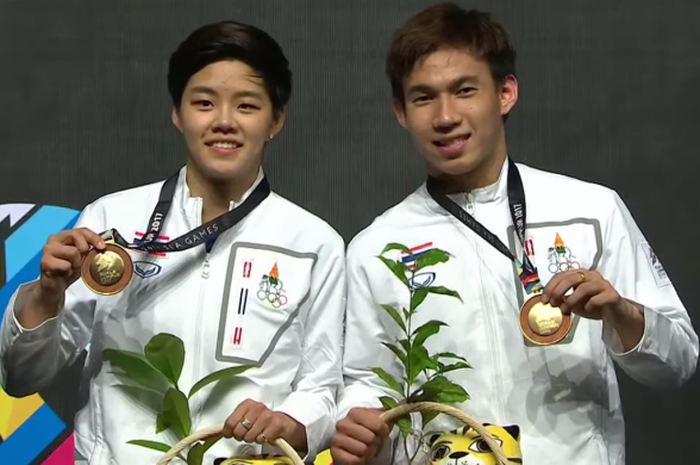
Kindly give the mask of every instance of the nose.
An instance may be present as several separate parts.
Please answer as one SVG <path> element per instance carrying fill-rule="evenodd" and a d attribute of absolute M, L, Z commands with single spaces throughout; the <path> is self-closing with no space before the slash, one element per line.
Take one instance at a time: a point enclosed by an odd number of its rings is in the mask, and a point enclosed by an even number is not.
<path fill-rule="evenodd" d="M 466 452 L 454 452 L 450 454 L 448 458 L 451 459 L 457 459 L 462 458 L 468 455 Z"/>
<path fill-rule="evenodd" d="M 221 107 L 218 112 L 215 119 L 213 124 L 213 128 L 214 132 L 230 133 L 236 131 L 237 127 L 236 121 L 234 115 L 225 107 Z"/>
<path fill-rule="evenodd" d="M 460 124 L 461 120 L 461 117 L 454 103 L 450 97 L 445 96 L 440 99 L 437 107 L 438 111 L 433 122 L 434 128 L 439 131 L 449 130 Z"/>

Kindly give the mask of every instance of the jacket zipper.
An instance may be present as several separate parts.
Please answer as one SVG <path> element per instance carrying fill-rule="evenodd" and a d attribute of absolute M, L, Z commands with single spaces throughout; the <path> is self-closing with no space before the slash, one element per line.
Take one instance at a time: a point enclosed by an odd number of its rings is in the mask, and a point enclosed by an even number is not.
<path fill-rule="evenodd" d="M 505 416 L 504 412 L 503 401 L 501 368 L 498 339 L 496 332 L 496 324 L 490 302 L 493 300 L 489 298 L 488 284 L 483 281 L 484 274 L 481 269 L 482 256 L 481 249 L 481 242 L 482 238 L 474 233 L 475 239 L 475 249 L 477 257 L 477 263 L 479 268 L 478 272 L 480 283 L 481 300 L 485 309 L 488 323 L 489 342 L 494 364 L 494 383 L 493 390 L 496 394 L 497 400 L 499 418 L 493 420 L 503 422 Z M 472 193 L 466 193 L 467 207 L 467 212 L 475 218 L 475 205 Z"/>
<path fill-rule="evenodd" d="M 195 317 L 195 323 L 193 347 L 194 348 L 192 360 L 194 364 L 193 371 L 193 383 L 198 382 L 200 378 L 201 352 L 201 345 L 202 341 L 201 332 L 202 314 L 204 302 L 206 282 L 211 273 L 210 260 L 211 251 L 207 251 L 201 270 L 201 278 L 198 300 Z M 199 405 L 191 415 L 192 421 L 192 432 L 196 431 L 197 427 L 198 419 L 203 404 L 199 402 Z"/>

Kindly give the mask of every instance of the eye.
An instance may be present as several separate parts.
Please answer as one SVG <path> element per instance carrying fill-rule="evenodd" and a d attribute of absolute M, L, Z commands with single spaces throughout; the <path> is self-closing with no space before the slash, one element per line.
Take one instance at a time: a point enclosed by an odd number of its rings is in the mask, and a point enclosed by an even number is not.
<path fill-rule="evenodd" d="M 448 456 L 451 450 L 447 445 L 443 444 L 433 448 L 430 455 L 431 461 L 437 461 L 442 459 Z"/>
<path fill-rule="evenodd" d="M 462 87 L 458 92 L 459 95 L 468 95 L 476 91 L 476 88 L 472 87 Z"/>
<path fill-rule="evenodd" d="M 412 102 L 416 104 L 426 103 L 430 101 L 430 97 L 425 95 L 424 95 L 414 98 Z"/>
<path fill-rule="evenodd" d="M 213 106 L 212 102 L 207 100 L 197 100 L 192 103 L 197 107 L 203 109 L 209 108 Z"/>
<path fill-rule="evenodd" d="M 483 439 L 479 439 L 470 444 L 469 450 L 476 452 L 491 452 L 491 450 L 487 443 Z M 495 439 L 496 443 L 500 446 L 502 445 L 502 441 L 496 438 Z"/>
<path fill-rule="evenodd" d="M 259 107 L 259 106 L 249 103 L 243 103 L 239 105 L 239 109 L 240 109 L 244 111 L 252 111 L 261 109 Z"/>

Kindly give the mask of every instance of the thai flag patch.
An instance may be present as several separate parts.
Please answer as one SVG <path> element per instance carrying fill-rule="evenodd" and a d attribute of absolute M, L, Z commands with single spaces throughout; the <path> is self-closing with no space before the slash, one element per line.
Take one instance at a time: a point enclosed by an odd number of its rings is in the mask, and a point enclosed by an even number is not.
<path fill-rule="evenodd" d="M 410 269 L 414 269 L 416 265 L 415 263 L 418 258 L 427 253 L 434 248 L 433 245 L 432 241 L 410 248 L 411 253 L 409 256 L 406 252 L 402 252 L 402 263 Z"/>

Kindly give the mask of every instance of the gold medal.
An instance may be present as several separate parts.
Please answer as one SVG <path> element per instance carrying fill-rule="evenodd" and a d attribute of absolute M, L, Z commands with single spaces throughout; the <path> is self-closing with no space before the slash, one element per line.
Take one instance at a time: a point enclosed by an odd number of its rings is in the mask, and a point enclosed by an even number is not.
<path fill-rule="evenodd" d="M 534 344 L 543 346 L 556 344 L 565 338 L 568 334 L 571 328 L 572 321 L 570 314 L 565 314 L 558 308 L 542 303 L 541 298 L 541 294 L 535 294 L 527 299 L 520 310 L 520 327 L 521 331 L 526 338 Z"/>
<path fill-rule="evenodd" d="M 81 278 L 88 288 L 97 294 L 107 296 L 114 295 L 122 291 L 129 283 L 133 275 L 133 263 L 128 253 L 123 247 L 111 242 L 107 242 L 105 250 L 100 252 L 93 248 L 88 253 L 82 262 L 81 273 Z"/>

